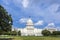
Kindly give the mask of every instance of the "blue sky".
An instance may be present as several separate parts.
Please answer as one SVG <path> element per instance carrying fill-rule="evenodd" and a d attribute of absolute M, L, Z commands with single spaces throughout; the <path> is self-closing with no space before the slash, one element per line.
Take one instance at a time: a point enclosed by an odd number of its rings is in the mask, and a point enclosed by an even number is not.
<path fill-rule="evenodd" d="M 30 16 L 34 23 L 36 28 L 43 28 L 49 24 L 50 23 L 54 23 L 56 27 L 59 27 L 60 25 L 60 0 L 0 0 L 0 4 L 8 11 L 8 13 L 12 15 L 13 23 L 13 27 L 18 28 L 24 28 L 26 24 L 26 20 L 28 20 L 29 16 Z"/>

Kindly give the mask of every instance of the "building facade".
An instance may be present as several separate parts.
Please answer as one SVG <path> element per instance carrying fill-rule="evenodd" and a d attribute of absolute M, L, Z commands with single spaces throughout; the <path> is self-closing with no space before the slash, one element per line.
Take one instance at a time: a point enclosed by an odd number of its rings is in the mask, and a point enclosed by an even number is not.
<path fill-rule="evenodd" d="M 23 29 L 21 29 L 21 36 L 42 36 L 41 31 L 42 33 L 42 29 L 40 29 L 34 28 L 34 25 L 32 20 L 30 18 L 28 21 L 27 19 L 26 27 Z"/>
<path fill-rule="evenodd" d="M 21 31 L 21 36 L 44 36 L 42 34 L 42 30 L 46 30 L 45 29 L 51 31 L 49 32 L 57 31 L 57 29 L 55 27 L 54 23 L 51 23 L 47 25 L 44 29 L 39 29 L 35 28 L 34 25 L 33 21 L 29 18 L 27 21 L 26 26 L 25 28 L 20 28 L 15 30 L 17 31 Z M 14 29 L 13 30 L 14 32 Z"/>

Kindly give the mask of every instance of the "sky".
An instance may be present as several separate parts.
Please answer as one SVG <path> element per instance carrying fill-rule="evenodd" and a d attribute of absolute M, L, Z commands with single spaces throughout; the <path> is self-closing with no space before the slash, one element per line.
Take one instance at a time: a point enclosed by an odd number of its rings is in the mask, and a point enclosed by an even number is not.
<path fill-rule="evenodd" d="M 35 27 L 38 28 L 42 28 L 46 27 L 49 23 L 55 24 L 56 27 L 60 27 L 60 0 L 0 0 L 0 5 L 2 5 L 6 10 L 9 14 L 11 14 L 13 21 L 13 27 L 16 28 L 24 28 L 26 26 L 26 22 L 28 19 L 30 15 L 30 19 L 31 18 L 33 22 Z"/>

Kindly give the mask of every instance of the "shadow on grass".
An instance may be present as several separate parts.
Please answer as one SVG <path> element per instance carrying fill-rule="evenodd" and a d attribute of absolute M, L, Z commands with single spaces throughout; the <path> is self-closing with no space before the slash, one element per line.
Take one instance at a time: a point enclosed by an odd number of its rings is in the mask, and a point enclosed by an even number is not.
<path fill-rule="evenodd" d="M 12 38 L 0 38 L 0 40 L 12 40 Z"/>

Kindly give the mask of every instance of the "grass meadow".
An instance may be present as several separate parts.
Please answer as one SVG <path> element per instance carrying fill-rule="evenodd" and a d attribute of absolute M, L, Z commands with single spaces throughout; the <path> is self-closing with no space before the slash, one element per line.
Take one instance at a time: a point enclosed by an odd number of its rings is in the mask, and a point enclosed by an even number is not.
<path fill-rule="evenodd" d="M 60 37 L 56 37 L 46 36 L 40 36 L 42 37 L 38 36 L 0 36 L 0 38 L 12 38 L 12 40 L 60 40 Z"/>

